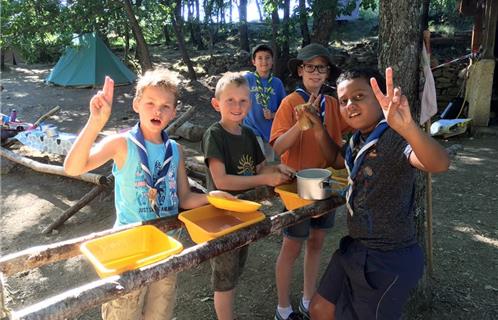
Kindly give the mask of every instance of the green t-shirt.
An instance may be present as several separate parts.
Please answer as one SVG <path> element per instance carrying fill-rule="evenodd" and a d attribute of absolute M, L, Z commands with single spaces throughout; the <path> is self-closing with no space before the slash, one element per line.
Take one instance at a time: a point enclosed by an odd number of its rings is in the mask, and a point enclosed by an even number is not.
<path fill-rule="evenodd" d="M 248 127 L 241 126 L 243 132 L 239 135 L 235 135 L 228 132 L 217 122 L 209 127 L 203 135 L 202 146 L 202 150 L 205 158 L 205 162 L 208 167 L 207 188 L 209 191 L 218 189 L 214 184 L 212 177 L 209 171 L 208 158 L 214 158 L 218 159 L 225 164 L 226 173 L 231 175 L 248 176 L 256 174 L 256 166 L 265 160 L 265 158 L 254 134 Z M 230 191 L 232 193 L 239 193 L 246 190 Z"/>

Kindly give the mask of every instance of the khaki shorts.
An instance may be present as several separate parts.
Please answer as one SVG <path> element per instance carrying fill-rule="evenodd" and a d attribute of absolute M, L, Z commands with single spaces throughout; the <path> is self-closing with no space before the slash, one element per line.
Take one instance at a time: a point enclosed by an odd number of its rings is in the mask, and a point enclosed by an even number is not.
<path fill-rule="evenodd" d="M 132 292 L 102 305 L 102 319 L 107 320 L 167 320 L 172 319 L 176 296 L 176 281 L 177 275 L 174 274 L 153 283 L 148 286 Z"/>
<path fill-rule="evenodd" d="M 243 270 L 248 254 L 248 245 L 242 247 L 222 254 L 211 259 L 210 260 L 212 271 L 212 275 L 211 279 L 214 291 L 222 292 L 234 289 Z"/>

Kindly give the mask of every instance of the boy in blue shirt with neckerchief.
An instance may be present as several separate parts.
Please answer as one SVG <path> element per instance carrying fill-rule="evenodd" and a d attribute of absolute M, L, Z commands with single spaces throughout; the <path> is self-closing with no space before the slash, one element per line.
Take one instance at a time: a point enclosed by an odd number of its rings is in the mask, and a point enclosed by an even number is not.
<path fill-rule="evenodd" d="M 259 44 L 252 49 L 251 60 L 256 69 L 254 72 L 249 72 L 244 75 L 249 84 L 251 96 L 251 108 L 243 122 L 243 124 L 251 129 L 254 133 L 264 153 L 267 162 L 271 162 L 275 160 L 275 153 L 272 147 L 269 143 L 270 135 L 273 119 L 282 99 L 286 96 L 285 90 L 281 80 L 272 74 L 271 70 L 273 65 L 273 51 L 267 44 Z"/>

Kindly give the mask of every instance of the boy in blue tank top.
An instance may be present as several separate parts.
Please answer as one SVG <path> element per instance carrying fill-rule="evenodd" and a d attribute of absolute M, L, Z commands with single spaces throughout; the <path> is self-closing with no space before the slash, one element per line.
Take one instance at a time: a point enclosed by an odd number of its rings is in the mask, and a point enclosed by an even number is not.
<path fill-rule="evenodd" d="M 79 175 L 99 167 L 111 159 L 114 161 L 112 171 L 115 178 L 115 195 L 116 219 L 115 226 L 119 226 L 162 217 L 178 215 L 179 207 L 188 210 L 208 203 L 206 195 L 190 192 L 182 150 L 176 142 L 170 139 L 164 130 L 176 114 L 177 89 L 176 80 L 172 73 L 164 69 L 148 70 L 138 81 L 132 109 L 139 115 L 139 122 L 131 131 L 110 136 L 92 148 L 97 136 L 107 122 L 111 114 L 114 84 L 112 78 L 106 77 L 103 90 L 94 95 L 90 102 L 90 117 L 72 147 L 65 160 L 64 167 L 66 172 L 71 175 Z M 171 319 L 176 295 L 176 276 L 175 274 L 102 305 L 102 318 L 115 320 L 156 319 Z M 210 191 L 217 196 L 233 198 L 230 194 L 219 191 Z"/>

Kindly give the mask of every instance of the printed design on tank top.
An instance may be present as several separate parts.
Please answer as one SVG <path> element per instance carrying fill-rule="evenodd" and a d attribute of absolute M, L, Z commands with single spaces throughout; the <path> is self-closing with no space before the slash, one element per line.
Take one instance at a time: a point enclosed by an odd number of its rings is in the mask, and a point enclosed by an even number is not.
<path fill-rule="evenodd" d="M 160 182 L 156 189 L 158 189 L 157 204 L 159 208 L 158 216 L 165 216 L 170 215 L 171 211 L 178 207 L 179 201 L 177 194 L 176 175 L 177 169 L 175 164 L 171 163 L 171 165 L 164 180 Z M 140 165 L 137 165 L 135 171 L 134 184 L 137 191 L 136 197 L 139 210 L 139 214 L 144 215 L 151 214 L 155 214 L 149 203 L 148 192 L 149 189 L 145 182 L 144 173 Z M 159 171 L 161 165 L 161 161 L 154 161 L 153 178 L 158 179 L 157 174 Z M 169 192 L 165 192 L 167 185 L 169 188 Z"/>

